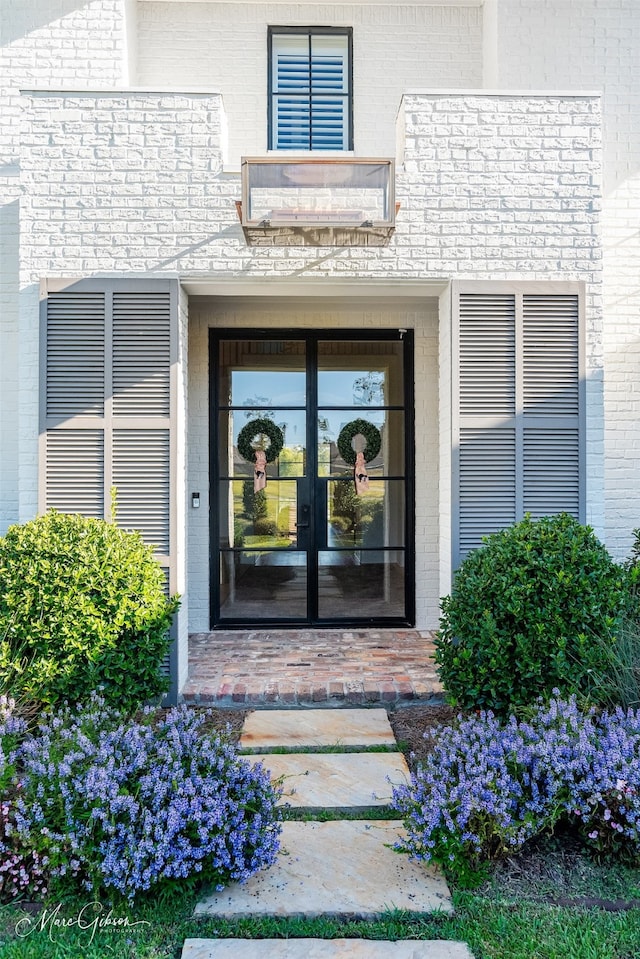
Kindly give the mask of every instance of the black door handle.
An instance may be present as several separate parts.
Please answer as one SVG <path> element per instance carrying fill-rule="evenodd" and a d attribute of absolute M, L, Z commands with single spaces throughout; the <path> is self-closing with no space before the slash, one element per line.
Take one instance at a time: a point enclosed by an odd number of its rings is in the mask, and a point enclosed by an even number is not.
<path fill-rule="evenodd" d="M 310 524 L 310 506 L 307 504 L 305 504 L 300 506 L 300 514 L 303 518 L 302 521 L 295 523 L 296 528 L 299 529 L 309 528 Z"/>

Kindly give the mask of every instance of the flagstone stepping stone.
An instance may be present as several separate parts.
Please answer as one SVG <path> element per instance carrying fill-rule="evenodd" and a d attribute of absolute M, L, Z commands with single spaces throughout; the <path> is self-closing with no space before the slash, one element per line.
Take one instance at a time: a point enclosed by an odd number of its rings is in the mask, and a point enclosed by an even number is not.
<path fill-rule="evenodd" d="M 381 941 L 346 939 L 325 940 L 308 939 L 283 939 L 255 940 L 233 939 L 222 940 L 186 939 L 181 959 L 474 959 L 467 945 L 461 942 L 438 940 L 423 940 Z"/>
<path fill-rule="evenodd" d="M 421 913 L 438 911 L 449 913 L 453 911 L 451 897 L 444 877 L 434 867 L 413 861 L 389 848 L 404 831 L 399 821 L 338 820 L 325 822 L 305 821 L 288 821 L 283 824 L 280 855 L 274 866 L 255 875 L 244 885 L 234 884 L 203 899 L 196 907 L 196 915 L 214 915 L 227 918 L 237 918 L 249 915 L 296 916 L 310 917 L 327 916 L 351 916 L 369 919 L 395 909 Z"/>
<path fill-rule="evenodd" d="M 254 750 L 267 751 L 279 747 L 295 748 L 325 746 L 366 747 L 382 745 L 396 749 L 396 741 L 385 709 L 257 710 L 247 716 L 240 741 L 240 747 Z"/>
<path fill-rule="evenodd" d="M 261 761 L 270 772 L 273 780 L 283 777 L 283 796 L 279 804 L 293 807 L 324 808 L 343 808 L 382 806 L 387 805 L 392 799 L 392 785 L 406 782 L 411 777 L 403 753 L 332 753 L 328 754 L 312 753 L 289 753 L 285 754 L 264 754 L 247 756 L 251 762 Z"/>

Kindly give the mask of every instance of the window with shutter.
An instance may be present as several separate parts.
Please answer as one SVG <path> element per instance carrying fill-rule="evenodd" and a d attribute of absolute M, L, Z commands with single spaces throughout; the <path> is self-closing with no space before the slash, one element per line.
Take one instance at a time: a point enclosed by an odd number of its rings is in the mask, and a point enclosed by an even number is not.
<path fill-rule="evenodd" d="M 481 545 L 482 537 L 521 519 L 527 511 L 536 517 L 567 511 L 584 522 L 584 404 L 583 291 L 580 284 L 562 284 L 568 292 L 558 292 L 558 285 L 496 284 L 481 285 L 461 282 L 453 285 L 453 351 L 454 375 L 453 410 L 453 562 L 456 567 L 469 551 Z"/>
<path fill-rule="evenodd" d="M 348 29 L 315 27 L 311 28 L 275 27 L 269 29 L 269 150 L 323 150 L 342 151 L 352 149 L 352 120 L 351 67 L 352 31 Z"/>

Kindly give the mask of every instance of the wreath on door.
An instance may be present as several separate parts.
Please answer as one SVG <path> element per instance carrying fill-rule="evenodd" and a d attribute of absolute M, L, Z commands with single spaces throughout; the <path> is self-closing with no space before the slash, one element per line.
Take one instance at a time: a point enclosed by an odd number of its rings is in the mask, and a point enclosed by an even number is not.
<path fill-rule="evenodd" d="M 381 433 L 375 425 L 359 418 L 348 422 L 342 429 L 338 437 L 337 446 L 341 456 L 348 465 L 356 465 L 356 452 L 353 448 L 352 443 L 354 437 L 359 434 L 363 436 L 366 444 L 363 453 L 366 462 L 371 462 L 379 453 L 382 443 Z"/>
<path fill-rule="evenodd" d="M 265 451 L 266 462 L 270 463 L 276 460 L 284 446 L 284 438 L 282 430 L 269 418 L 257 418 L 248 422 L 239 433 L 237 441 L 237 448 L 241 456 L 248 462 L 255 462 L 255 449 L 252 444 L 256 437 L 262 435 L 268 437 L 270 443 Z"/>

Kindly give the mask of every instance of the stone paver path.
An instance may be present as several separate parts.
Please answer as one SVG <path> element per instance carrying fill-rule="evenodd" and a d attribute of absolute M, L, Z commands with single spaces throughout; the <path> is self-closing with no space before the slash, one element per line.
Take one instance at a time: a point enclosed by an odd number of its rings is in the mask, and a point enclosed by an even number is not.
<path fill-rule="evenodd" d="M 264 754 L 248 756 L 251 761 L 262 762 L 274 779 L 282 778 L 284 791 L 280 804 L 312 809 L 342 809 L 346 807 L 353 809 L 389 805 L 392 795 L 392 785 L 409 781 L 409 771 L 402 753 L 369 753 L 319 753 L 272 755 Z"/>
<path fill-rule="evenodd" d="M 283 823 L 280 857 L 274 866 L 252 877 L 245 885 L 230 885 L 221 892 L 208 895 L 196 906 L 196 915 L 235 918 L 251 916 L 376 918 L 396 909 L 417 913 L 454 911 L 445 879 L 437 869 L 414 862 L 391 848 L 398 837 L 404 835 L 401 822 L 391 819 L 345 818 L 328 820 L 288 820 Z M 404 759 L 397 750 L 385 709 L 259 711 L 248 716 L 241 740 L 241 748 L 250 751 L 249 761 L 262 762 L 275 778 L 285 776 L 285 792 L 292 781 L 296 799 L 288 804 L 300 808 L 342 810 L 358 815 L 364 807 L 383 804 L 392 792 L 387 776 L 396 782 L 409 775 Z M 215 940 L 192 939 L 186 941 L 181 959 L 401 959 L 474 959 L 463 943 L 427 941 L 377 942 L 366 940 Z M 365 751 L 377 746 L 388 751 L 339 752 L 360 748 Z M 287 750 L 272 754 L 268 750 Z"/>
<path fill-rule="evenodd" d="M 184 945 L 183 959 L 326 959 L 474 959 L 468 948 L 461 942 L 417 940 L 406 940 L 397 942 L 347 939 L 325 940 L 310 939 L 278 940 L 242 940 L 238 939 L 218 940 L 188 939 Z"/>
<path fill-rule="evenodd" d="M 276 865 L 254 876 L 244 886 L 230 886 L 198 903 L 196 913 L 237 919 L 249 915 L 266 915 L 315 918 L 325 916 L 372 919 L 387 911 L 398 909 L 421 913 L 439 911 L 447 913 L 452 911 L 450 895 L 443 876 L 434 869 L 410 861 L 390 848 L 402 831 L 397 821 L 290 821 L 283 824 L 280 859 Z"/>
<path fill-rule="evenodd" d="M 250 713 L 244 724 L 240 745 L 242 749 L 259 749 L 264 752 L 274 748 L 319 747 L 358 747 L 385 746 L 396 749 L 396 741 L 384 709 L 355 709 L 346 711 L 316 710 L 263 710 Z"/>

